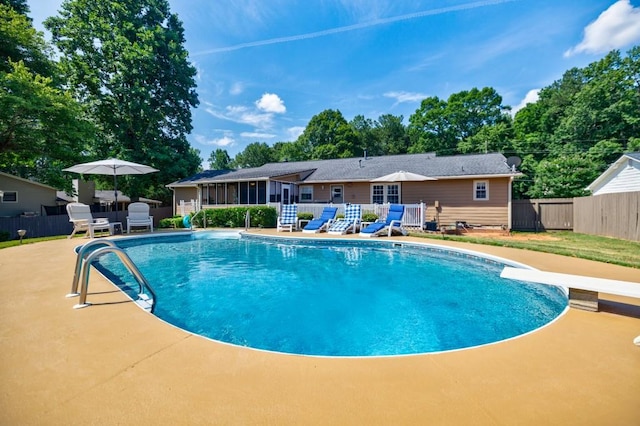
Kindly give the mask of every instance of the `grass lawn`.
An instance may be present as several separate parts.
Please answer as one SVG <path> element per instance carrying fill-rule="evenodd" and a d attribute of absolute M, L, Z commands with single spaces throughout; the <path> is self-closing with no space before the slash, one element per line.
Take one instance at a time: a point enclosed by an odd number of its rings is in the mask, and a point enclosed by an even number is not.
<path fill-rule="evenodd" d="M 457 235 L 449 235 L 412 233 L 411 236 L 435 239 L 441 239 L 500 246 L 544 252 L 620 265 L 635 268 L 640 268 L 640 243 L 598 236 L 576 233 L 569 231 L 549 231 L 541 233 L 523 232 L 514 232 L 510 235 L 475 234 Z"/>

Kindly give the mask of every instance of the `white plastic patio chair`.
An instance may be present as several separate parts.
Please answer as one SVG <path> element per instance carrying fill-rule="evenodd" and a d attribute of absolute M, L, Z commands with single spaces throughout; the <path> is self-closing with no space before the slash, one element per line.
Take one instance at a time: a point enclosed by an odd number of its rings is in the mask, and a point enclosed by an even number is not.
<path fill-rule="evenodd" d="M 151 233 L 153 230 L 153 216 L 149 215 L 150 208 L 148 204 L 141 202 L 136 202 L 129 204 L 128 208 L 127 225 L 127 233 L 130 233 L 132 227 L 149 227 Z"/>
<path fill-rule="evenodd" d="M 90 208 L 88 205 L 81 203 L 70 203 L 65 206 L 69 217 L 69 221 L 73 224 L 74 228 L 72 232 L 67 238 L 71 238 L 79 231 L 87 231 L 87 236 L 94 239 L 94 230 L 105 230 L 110 231 L 110 224 L 108 218 L 93 218 Z"/>

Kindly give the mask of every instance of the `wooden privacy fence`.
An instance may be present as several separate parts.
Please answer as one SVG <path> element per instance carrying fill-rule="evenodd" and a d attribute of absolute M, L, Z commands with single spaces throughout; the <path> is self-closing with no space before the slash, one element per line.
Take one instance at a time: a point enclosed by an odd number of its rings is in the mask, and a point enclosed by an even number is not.
<path fill-rule="evenodd" d="M 574 198 L 575 217 L 573 230 L 576 232 L 597 235 L 605 236 L 634 241 L 640 241 L 640 191 L 632 192 L 609 194 L 587 197 Z"/>
<path fill-rule="evenodd" d="M 516 200 L 512 201 L 512 230 L 529 231 L 560 230 L 573 230 L 574 217 L 573 198 L 556 198 L 554 199 L 542 199 Z"/>
<path fill-rule="evenodd" d="M 66 213 L 61 215 L 43 216 L 0 217 L 0 231 L 4 231 L 9 232 L 9 239 L 18 239 L 17 230 L 22 229 L 27 231 L 25 238 L 29 238 L 44 237 L 70 234 L 73 228 Z M 93 217 L 104 217 L 108 218 L 110 222 L 120 222 L 126 227 L 127 211 L 119 211 L 116 221 L 116 212 L 101 212 L 93 213 Z M 154 218 L 154 226 L 157 226 L 159 220 L 168 217 L 172 216 L 172 207 L 161 207 L 159 208 L 151 208 L 150 213 Z"/>

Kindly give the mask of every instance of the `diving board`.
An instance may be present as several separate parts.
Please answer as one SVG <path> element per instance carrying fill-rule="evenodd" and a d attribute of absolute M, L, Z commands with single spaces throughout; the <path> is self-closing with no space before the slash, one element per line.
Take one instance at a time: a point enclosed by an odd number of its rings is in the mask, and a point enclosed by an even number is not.
<path fill-rule="evenodd" d="M 548 272 L 531 269 L 527 269 L 510 267 L 504 267 L 500 276 L 504 278 L 549 285 L 565 287 L 569 289 L 569 300 L 570 306 L 581 309 L 596 311 L 598 310 L 598 292 L 634 298 L 640 298 L 640 283 L 598 278 L 567 274 Z"/>

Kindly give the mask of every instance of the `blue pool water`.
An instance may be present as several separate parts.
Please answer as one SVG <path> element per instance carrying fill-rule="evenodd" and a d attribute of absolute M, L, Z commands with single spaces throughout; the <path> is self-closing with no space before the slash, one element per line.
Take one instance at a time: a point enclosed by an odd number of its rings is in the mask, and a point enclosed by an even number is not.
<path fill-rule="evenodd" d="M 208 232 L 185 236 L 122 240 L 116 242 L 127 251 L 157 293 L 155 315 L 185 330 L 225 342 L 261 349 L 288 353 L 333 356 L 373 356 L 423 353 L 464 348 L 507 339 L 541 327 L 560 315 L 567 306 L 567 297 L 561 289 L 502 279 L 498 276 L 503 266 L 495 261 L 425 246 L 394 245 L 387 241 L 345 241 L 271 240 L 263 238 L 240 238 Z M 113 254 L 101 256 L 100 264 L 136 289 L 135 283 Z"/>

